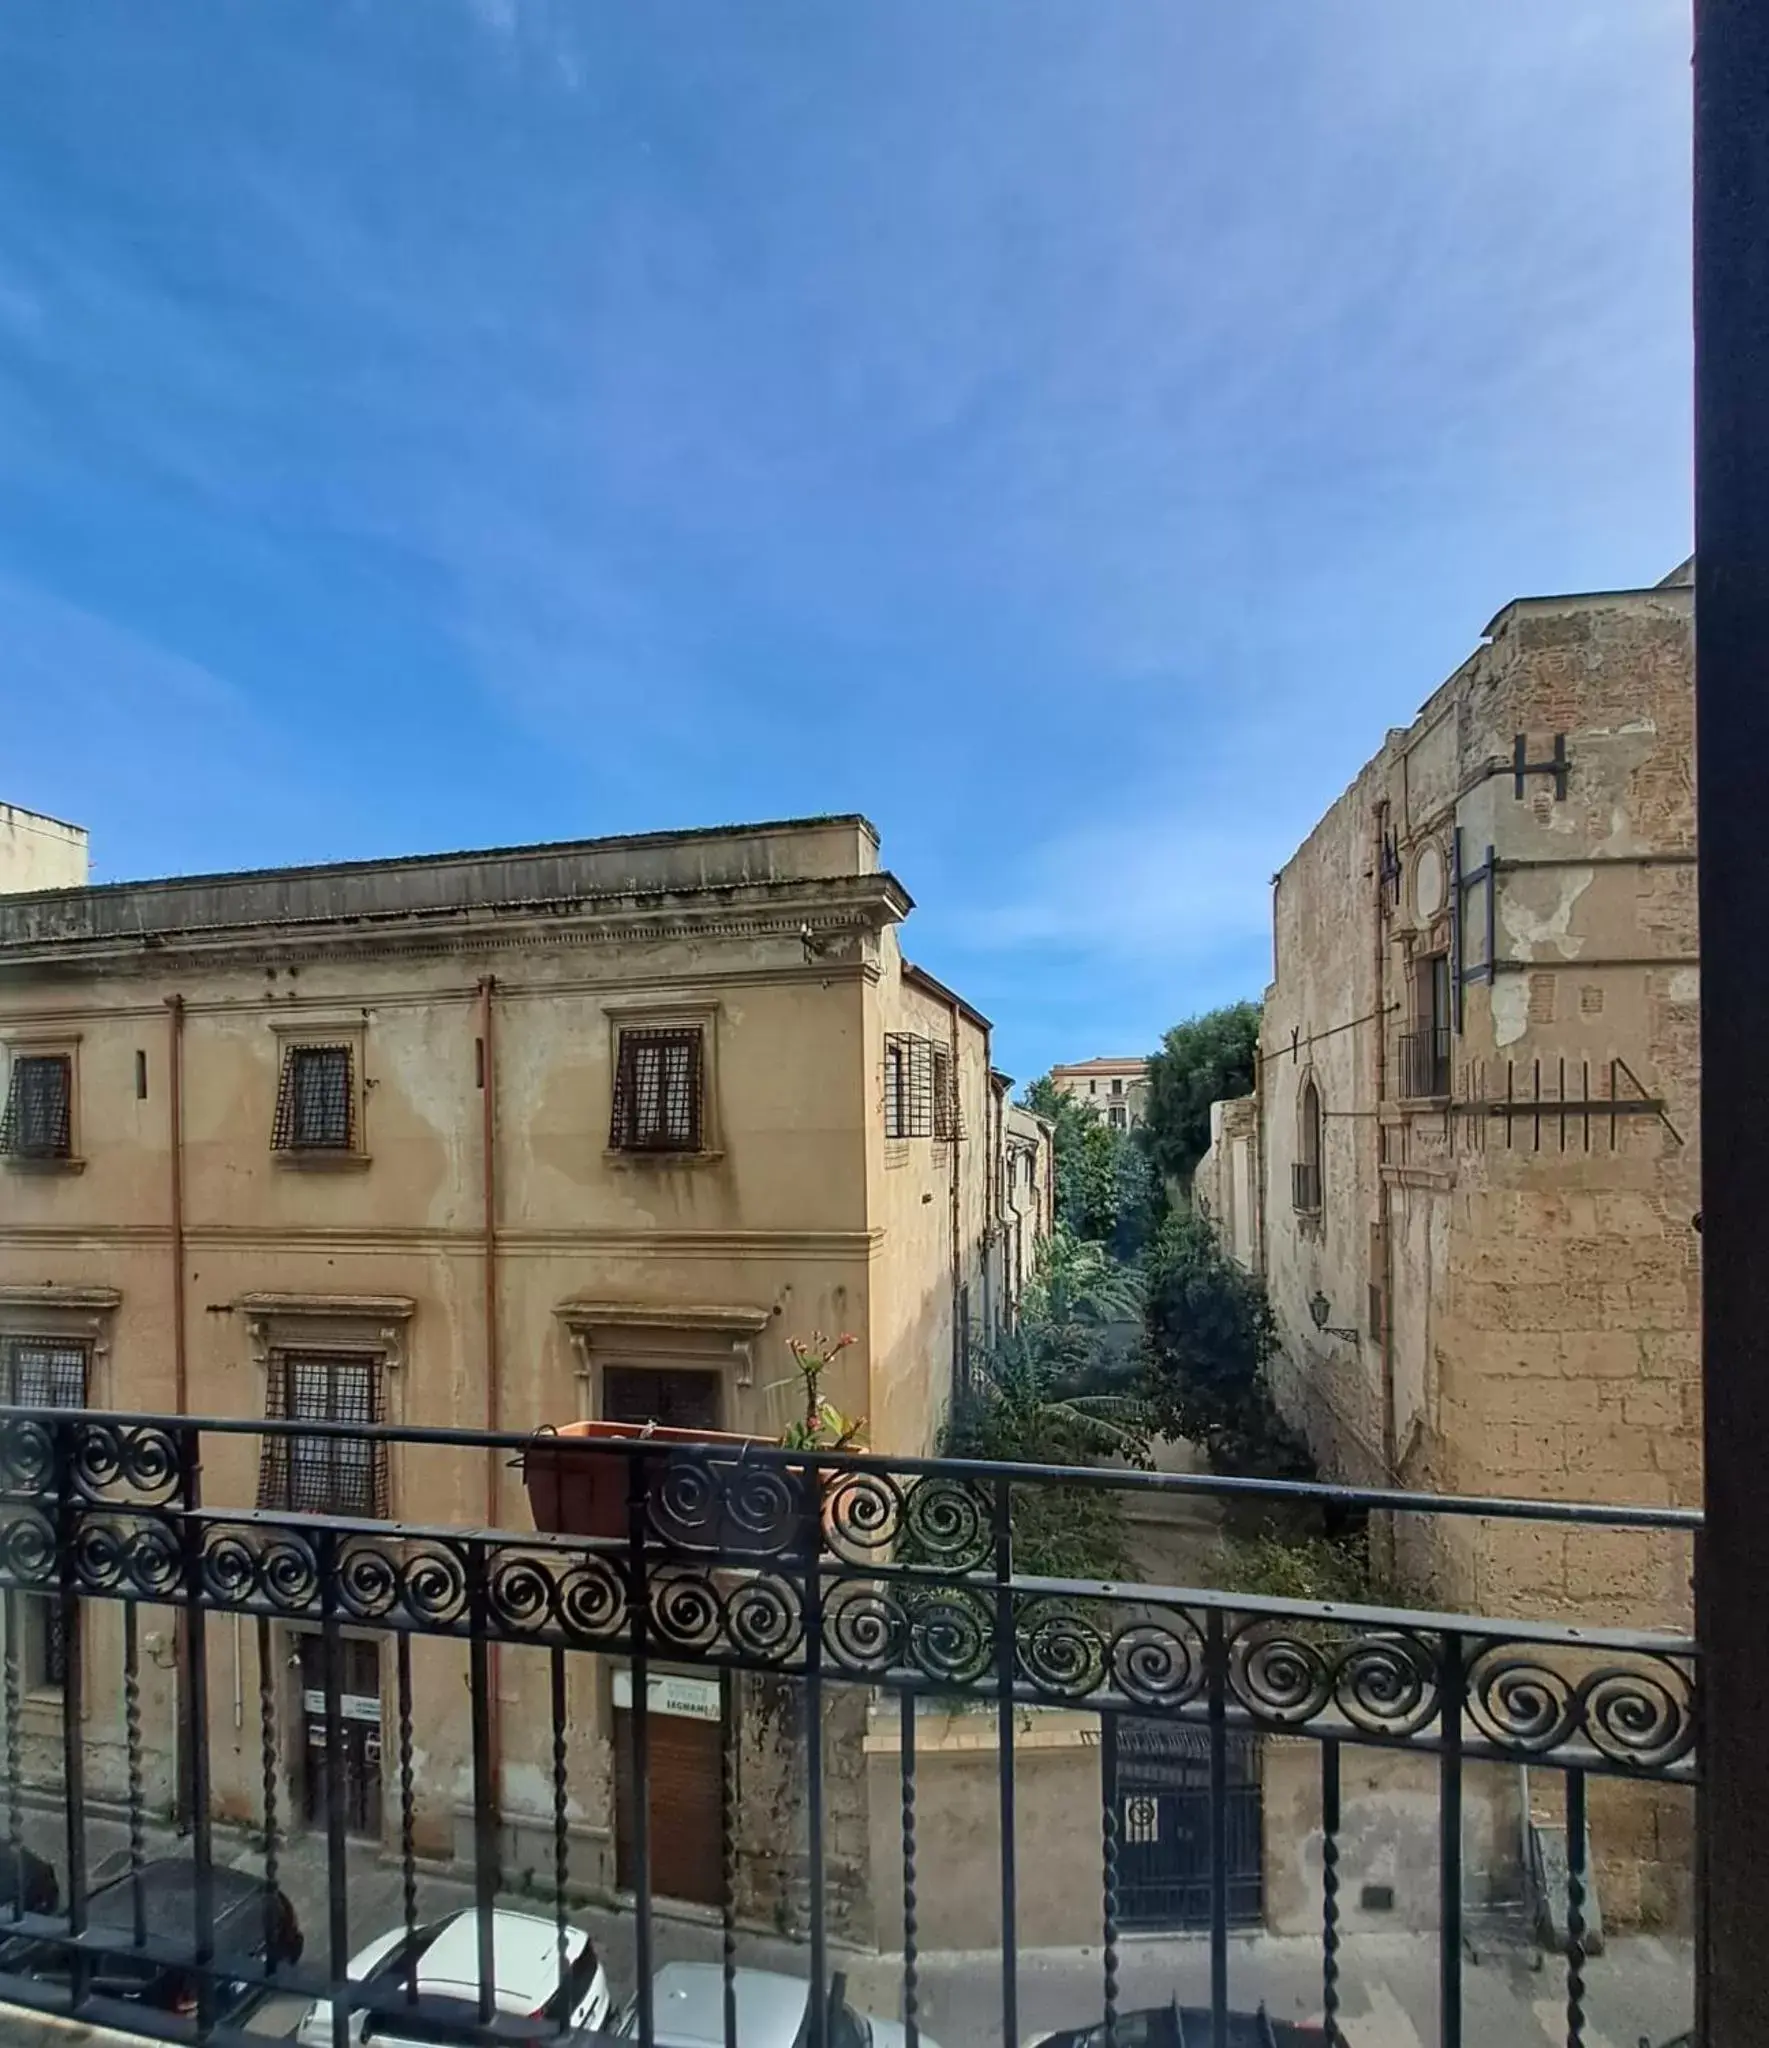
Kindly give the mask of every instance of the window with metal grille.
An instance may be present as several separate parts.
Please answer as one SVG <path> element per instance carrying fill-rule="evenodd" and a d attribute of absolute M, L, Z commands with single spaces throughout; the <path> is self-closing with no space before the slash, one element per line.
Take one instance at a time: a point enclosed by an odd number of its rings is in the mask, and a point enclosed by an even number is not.
<path fill-rule="evenodd" d="M 935 1130 L 935 1057 L 939 1049 L 927 1038 L 908 1033 L 890 1033 L 885 1038 L 885 1135 L 893 1139 L 929 1137 Z"/>
<path fill-rule="evenodd" d="M 51 1337 L 18 1336 L 0 1338 L 0 1397 L 21 1406 L 81 1408 L 88 1404 L 88 1350 L 83 1344 Z M 19 1593 L 15 1612 L 22 1681 L 28 1691 L 63 1690 L 67 1680 L 68 1649 L 67 1619 L 59 1596 Z"/>
<path fill-rule="evenodd" d="M 621 1030 L 619 1034 L 610 1134 L 610 1149 L 643 1152 L 699 1152 L 702 1148 L 702 1105 L 703 1035 L 699 1026 Z"/>
<path fill-rule="evenodd" d="M 12 1058 L 5 1108 L 0 1117 L 0 1152 L 19 1158 L 53 1159 L 71 1157 L 72 1059 L 66 1054 L 20 1054 Z"/>
<path fill-rule="evenodd" d="M 350 1150 L 355 1141 L 352 1050 L 347 1044 L 288 1046 L 284 1054 L 272 1140 L 274 1151 Z"/>
<path fill-rule="evenodd" d="M 81 1408 L 87 1404 L 88 1350 L 82 1343 L 57 1338 L 26 1336 L 0 1338 L 0 1387 L 7 1402 L 25 1406 Z"/>
<path fill-rule="evenodd" d="M 385 1443 L 349 1435 L 267 1435 L 261 1457 L 259 1506 L 293 1512 L 384 1518 L 388 1511 L 387 1456 Z M 291 1351 L 277 1354 L 270 1368 L 267 1410 L 270 1419 L 370 1425 L 384 1420 L 382 1400 L 383 1363 L 378 1357 L 357 1353 Z"/>

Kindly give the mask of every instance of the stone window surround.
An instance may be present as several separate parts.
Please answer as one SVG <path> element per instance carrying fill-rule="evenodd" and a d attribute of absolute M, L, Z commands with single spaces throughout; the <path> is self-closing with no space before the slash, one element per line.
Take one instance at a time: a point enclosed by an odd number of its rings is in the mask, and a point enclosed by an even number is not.
<path fill-rule="evenodd" d="M 242 1295 L 231 1305 L 243 1315 L 250 1359 L 257 1372 L 256 1413 L 261 1418 L 267 1413 L 272 1365 L 283 1354 L 302 1351 L 355 1352 L 380 1364 L 383 1377 L 382 1391 L 386 1423 L 396 1426 L 405 1420 L 406 1361 L 409 1349 L 408 1327 L 417 1305 L 411 1297 L 386 1295 L 331 1295 L 260 1292 Z M 398 1521 L 401 1489 L 400 1446 L 390 1444 L 387 1475 L 388 1519 Z"/>
<path fill-rule="evenodd" d="M 346 1171 L 367 1169 L 373 1162 L 367 1143 L 366 1101 L 373 1085 L 365 1073 L 368 1013 L 361 1011 L 334 1016 L 304 1014 L 299 1017 L 274 1017 L 269 1026 L 277 1041 L 274 1091 L 281 1090 L 290 1053 L 303 1046 L 346 1046 L 350 1052 L 352 1143 L 349 1148 L 273 1148 L 271 1156 L 280 1168 L 298 1171 Z M 273 1091 L 272 1114 L 274 1120 L 276 1095 Z"/>
<path fill-rule="evenodd" d="M 93 1408 L 111 1407 L 110 1363 L 115 1315 L 121 1301 L 121 1291 L 111 1287 L 70 1285 L 14 1286 L 0 1286 L 0 1338 L 45 1338 L 84 1344 L 88 1354 L 87 1401 Z M 30 1734 L 54 1735 L 61 1730 L 64 1695 L 57 1689 L 25 1692 L 21 1698 L 21 1729 Z M 83 1718 L 90 1719 L 93 1703 L 89 1692 L 83 1703 Z"/>
<path fill-rule="evenodd" d="M 598 1372 L 603 1364 L 730 1371 L 732 1387 L 748 1390 L 754 1386 L 754 1344 L 774 1317 L 773 1308 L 720 1304 L 657 1305 L 578 1299 L 559 1303 L 553 1312 L 564 1327 L 573 1353 L 578 1420 L 594 1419 L 601 1413 Z"/>
<path fill-rule="evenodd" d="M 617 1169 L 647 1171 L 689 1168 L 719 1161 L 724 1157 L 719 1091 L 719 1023 L 721 1004 L 717 998 L 678 998 L 652 996 L 605 1002 L 601 1005 L 608 1027 L 608 1091 L 601 1126 L 608 1133 L 623 1030 L 696 1029 L 701 1033 L 700 1092 L 700 1147 L 697 1151 L 627 1150 L 604 1144 L 604 1160 Z"/>
<path fill-rule="evenodd" d="M 36 1157 L 7 1154 L 0 1162 L 8 1172 L 27 1174 L 76 1174 L 85 1171 L 86 1162 L 82 1150 L 80 1031 L 24 1028 L 0 1034 L 0 1048 L 5 1052 L 5 1071 L 0 1076 L 0 1090 L 10 1089 L 12 1062 L 21 1057 L 45 1056 L 66 1058 L 69 1064 L 69 1153 L 62 1156 Z"/>

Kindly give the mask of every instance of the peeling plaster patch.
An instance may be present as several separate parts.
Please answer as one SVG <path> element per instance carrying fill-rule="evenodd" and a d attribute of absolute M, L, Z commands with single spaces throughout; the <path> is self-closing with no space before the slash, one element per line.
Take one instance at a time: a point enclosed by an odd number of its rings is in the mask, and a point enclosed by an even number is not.
<path fill-rule="evenodd" d="M 1638 719 L 1627 721 L 1617 728 L 1618 732 L 1626 734 L 1638 733 L 1642 734 L 1655 735 L 1658 730 L 1657 722 L 1650 718 L 1643 717 Z"/>
<path fill-rule="evenodd" d="M 1594 880 L 1594 871 L 1588 867 L 1563 870 L 1550 875 L 1518 876 L 1500 898 L 1500 916 L 1515 955 L 1534 960 L 1550 947 L 1563 959 L 1577 958 L 1584 942 L 1569 929 L 1574 908 Z"/>
<path fill-rule="evenodd" d="M 1676 1003 L 1694 1003 L 1699 1001 L 1700 983 L 1699 968 L 1682 968 L 1673 972 L 1669 980 L 1668 999 Z"/>
<path fill-rule="evenodd" d="M 1497 1045 L 1501 1047 L 1517 1042 L 1527 1032 L 1529 992 L 1527 979 L 1520 975 L 1495 980 L 1492 987 L 1490 1007 Z"/>
<path fill-rule="evenodd" d="M 553 1784 L 549 1773 L 534 1765 L 506 1760 L 502 1772 L 505 1807 L 507 1812 L 532 1818 L 543 1817 L 550 1822 L 553 1815 Z M 568 1796 L 566 1803 L 567 1819 L 582 1819 L 583 1812 L 580 1802 Z"/>

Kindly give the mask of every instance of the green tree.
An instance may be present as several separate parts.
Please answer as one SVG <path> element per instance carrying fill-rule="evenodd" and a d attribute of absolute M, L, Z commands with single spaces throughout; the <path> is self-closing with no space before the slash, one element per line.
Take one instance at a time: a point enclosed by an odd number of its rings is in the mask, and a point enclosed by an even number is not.
<path fill-rule="evenodd" d="M 1132 1135 L 1109 1127 L 1091 1103 L 1059 1091 L 1047 1075 L 1028 1085 L 1021 1102 L 1052 1124 L 1056 1180 L 1056 1210 L 1059 1221 L 1078 1237 L 1111 1243 L 1121 1257 L 1135 1257 L 1147 1236 L 1159 1203 L 1159 1190 Z"/>
<path fill-rule="evenodd" d="M 1261 1006 L 1249 1001 L 1222 1007 L 1194 1017 L 1170 1029 L 1150 1062 L 1140 1139 L 1150 1161 L 1164 1181 L 1186 1187 L 1209 1146 L 1209 1119 L 1211 1102 L 1247 1095 L 1255 1084 Z"/>
<path fill-rule="evenodd" d="M 1176 1211 L 1168 1217 L 1147 1256 L 1145 1316 L 1151 1421 L 1161 1434 L 1183 1436 L 1205 1447 L 1219 1470 L 1277 1477 L 1312 1477 L 1313 1467 L 1305 1442 L 1278 1412 L 1264 1371 L 1277 1346 L 1276 1325 L 1262 1283 L 1224 1254 L 1210 1219 L 1192 1211 Z"/>

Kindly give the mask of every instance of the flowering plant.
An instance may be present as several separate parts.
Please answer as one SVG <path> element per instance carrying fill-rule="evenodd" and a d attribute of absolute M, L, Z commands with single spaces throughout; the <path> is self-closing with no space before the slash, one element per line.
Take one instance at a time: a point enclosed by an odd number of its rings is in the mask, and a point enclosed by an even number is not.
<path fill-rule="evenodd" d="M 808 1339 L 794 1337 L 787 1340 L 796 1365 L 804 1403 L 803 1414 L 782 1432 L 781 1443 L 787 1449 L 847 1451 L 856 1448 L 865 1430 L 865 1419 L 845 1416 L 820 1390 L 824 1373 L 838 1355 L 859 1340 L 850 1332 L 829 1339 L 819 1329 Z"/>

